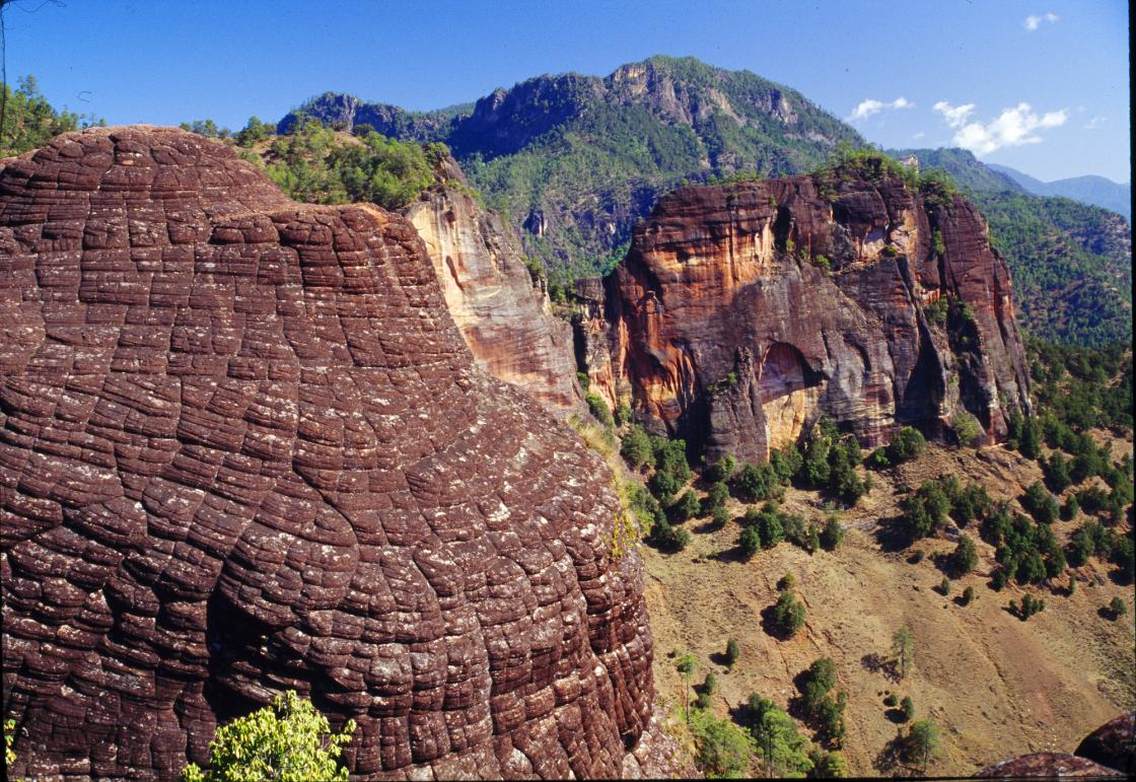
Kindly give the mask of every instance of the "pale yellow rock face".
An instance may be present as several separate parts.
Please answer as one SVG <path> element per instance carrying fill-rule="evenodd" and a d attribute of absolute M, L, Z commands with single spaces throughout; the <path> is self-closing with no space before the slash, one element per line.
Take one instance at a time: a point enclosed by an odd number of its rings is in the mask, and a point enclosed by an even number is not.
<path fill-rule="evenodd" d="M 766 423 L 766 433 L 769 451 L 780 449 L 796 443 L 803 433 L 805 424 L 816 407 L 822 389 L 818 386 L 796 390 L 774 399 L 762 405 Z"/>
<path fill-rule="evenodd" d="M 481 208 L 470 195 L 455 187 L 434 188 L 404 211 L 424 242 L 439 279 L 448 309 L 477 362 L 492 375 L 521 388 L 554 412 L 574 408 L 581 396 L 575 381 L 575 365 L 571 327 L 551 314 L 544 289 L 533 283 L 518 246 L 502 226 L 497 215 Z"/>

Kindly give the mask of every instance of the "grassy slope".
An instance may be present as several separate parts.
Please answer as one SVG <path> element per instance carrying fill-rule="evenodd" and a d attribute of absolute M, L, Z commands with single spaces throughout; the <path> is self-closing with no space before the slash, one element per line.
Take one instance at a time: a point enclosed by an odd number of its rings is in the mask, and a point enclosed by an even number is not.
<path fill-rule="evenodd" d="M 943 578 L 931 555 L 954 550 L 952 541 L 929 538 L 914 545 L 929 555 L 917 564 L 907 564 L 910 551 L 885 552 L 873 534 L 879 519 L 897 513 L 897 488 L 950 472 L 982 482 L 995 499 L 1013 497 L 1042 474 L 1036 464 L 1002 448 L 956 451 L 935 447 L 891 475 L 877 476 L 877 486 L 857 509 L 840 515 L 849 532 L 838 551 L 809 554 L 785 542 L 743 563 L 732 555 L 740 527 L 733 522 L 718 532 L 699 531 L 701 519 L 687 523 L 695 533 L 687 550 L 669 556 L 645 547 L 648 602 L 656 645 L 655 674 L 658 691 L 671 704 L 681 704 L 681 683 L 669 654 L 692 650 L 699 660 L 698 682 L 709 669 L 717 672 L 720 690 L 713 708 L 722 716 L 755 691 L 785 706 L 796 693 L 792 679 L 818 657 L 829 656 L 838 664 L 839 687 L 848 691 L 846 754 L 853 775 L 892 774 L 876 766 L 877 755 L 898 731 L 881 700 L 888 690 L 914 698 L 918 718 L 932 717 L 943 731 L 943 751 L 929 773 L 970 775 L 986 764 L 1029 751 L 1071 751 L 1085 734 L 1121 711 L 1136 706 L 1136 678 L 1130 653 L 1136 638 L 1132 612 L 1116 623 L 1099 617 L 1097 610 L 1117 594 L 1131 601 L 1131 588 L 1115 585 L 1098 562 L 1073 570 L 1079 587 L 1071 598 L 1032 588 L 1046 599 L 1047 609 L 1023 623 L 1003 609 L 1025 592 L 1014 585 L 997 594 L 986 586 L 993 563 L 993 549 L 975 537 L 982 560 L 975 573 L 953 582 L 950 598 L 932 589 Z M 806 628 L 790 641 L 777 641 L 762 630 L 761 612 L 776 601 L 776 580 L 787 571 L 795 575 L 797 593 L 809 607 Z M 907 680 L 897 683 L 864 667 L 866 655 L 888 655 L 891 633 L 906 623 L 916 638 L 916 662 Z M 823 519 L 816 493 L 790 490 L 785 504 L 808 518 Z M 732 636 L 741 642 L 741 659 L 732 672 L 710 661 Z M 975 587 L 977 601 L 964 608 L 952 600 L 968 585 Z M 1056 531 L 1062 540 L 1076 524 L 1057 522 Z"/>

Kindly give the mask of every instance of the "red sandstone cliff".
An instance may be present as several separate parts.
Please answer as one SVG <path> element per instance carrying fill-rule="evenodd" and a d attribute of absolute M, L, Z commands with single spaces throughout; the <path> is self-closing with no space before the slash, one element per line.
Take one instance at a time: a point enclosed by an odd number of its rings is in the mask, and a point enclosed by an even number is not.
<path fill-rule="evenodd" d="M 972 206 L 961 198 L 922 196 L 888 175 L 871 179 L 830 174 L 728 186 L 683 188 L 662 199 L 651 217 L 637 228 L 628 257 L 607 282 L 606 301 L 612 369 L 609 378 L 600 370 L 595 384 L 612 399 L 628 399 L 641 418 L 704 446 L 709 459 L 728 452 L 745 459 L 765 459 L 771 450 L 794 440 L 822 413 L 846 425 L 868 445 L 879 443 L 905 423 L 935 431 L 965 410 L 976 416 L 991 438 L 1004 436 L 1007 409 L 1028 408 L 1027 374 L 1013 310 L 1012 288 L 1006 265 L 989 244 L 985 224 Z M 944 302 L 941 319 L 932 316 L 934 301 Z"/>
<path fill-rule="evenodd" d="M 636 557 L 610 558 L 611 523 L 618 506 L 604 464 L 529 398 L 478 370 L 449 313 L 423 244 L 407 220 L 370 206 L 318 207 L 293 203 L 224 146 L 173 129 L 111 128 L 66 135 L 0 168 L 0 574 L 3 590 L 4 708 L 18 723 L 16 774 L 174 779 L 188 758 L 202 763 L 216 724 L 294 687 L 338 724 L 352 717 L 359 725 L 346 757 L 358 777 L 609 777 L 618 775 L 651 714 L 651 646 Z"/>
<path fill-rule="evenodd" d="M 457 164 L 450 159 L 443 162 L 439 183 L 404 211 L 424 241 L 438 277 L 447 306 L 476 361 L 493 376 L 519 386 L 554 411 L 568 410 L 578 405 L 581 395 L 576 384 L 571 327 L 551 314 L 545 288 L 535 283 L 525 267 L 518 239 L 504 228 L 498 215 L 481 207 L 472 197 Z"/>

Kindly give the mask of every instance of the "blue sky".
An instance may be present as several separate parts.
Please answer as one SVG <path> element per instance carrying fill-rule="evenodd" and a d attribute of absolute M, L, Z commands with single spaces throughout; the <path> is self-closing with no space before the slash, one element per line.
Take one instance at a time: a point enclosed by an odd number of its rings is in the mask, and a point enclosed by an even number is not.
<path fill-rule="evenodd" d="M 473 99 L 536 74 L 569 71 L 605 75 L 620 64 L 655 54 L 692 55 L 723 68 L 744 68 L 793 87 L 885 147 L 966 145 L 988 162 L 1007 164 L 1045 180 L 1091 173 L 1129 180 L 1128 3 L 1049 0 L 762 1 L 528 2 L 313 0 L 196 0 L 13 0 L 5 10 L 8 79 L 32 72 L 52 103 L 105 117 L 110 123 L 145 122 L 167 124 L 208 117 L 237 129 L 253 114 L 273 121 L 311 95 L 332 89 L 416 109 L 436 108 Z"/>

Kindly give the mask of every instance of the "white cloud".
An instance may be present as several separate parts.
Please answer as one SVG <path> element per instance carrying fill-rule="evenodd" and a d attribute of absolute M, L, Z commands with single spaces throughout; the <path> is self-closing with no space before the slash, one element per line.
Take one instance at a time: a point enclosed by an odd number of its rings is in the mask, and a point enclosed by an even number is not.
<path fill-rule="evenodd" d="M 922 131 L 919 131 L 913 135 L 913 140 L 918 140 L 924 138 L 926 134 Z"/>
<path fill-rule="evenodd" d="M 1043 22 L 1052 23 L 1056 23 L 1060 17 L 1051 11 L 1041 15 L 1031 15 L 1027 16 L 1023 23 L 1024 28 L 1028 31 L 1037 31 Z"/>
<path fill-rule="evenodd" d="M 1064 125 L 1069 117 L 1064 109 L 1037 115 L 1028 103 L 1022 102 L 1013 107 L 1006 108 L 994 119 L 987 123 L 969 121 L 975 105 L 967 104 L 956 107 L 944 101 L 934 104 L 934 109 L 943 115 L 948 125 L 955 129 L 953 143 L 978 155 L 985 155 L 1004 147 L 1020 146 L 1025 144 L 1040 143 L 1041 138 L 1036 131 Z"/>
<path fill-rule="evenodd" d="M 1104 122 L 1106 122 L 1107 118 L 1103 116 L 1093 116 L 1083 127 L 1084 129 L 1093 130 L 1100 128 Z"/>
<path fill-rule="evenodd" d="M 858 104 L 850 116 L 851 121 L 863 120 L 886 109 L 905 109 L 914 108 L 915 104 L 901 96 L 891 102 L 885 102 L 874 99 L 865 99 Z"/>
<path fill-rule="evenodd" d="M 975 104 L 965 104 L 956 107 L 945 101 L 939 101 L 933 105 L 933 110 L 942 114 L 950 127 L 958 127 L 966 123 L 967 120 L 975 108 Z"/>

